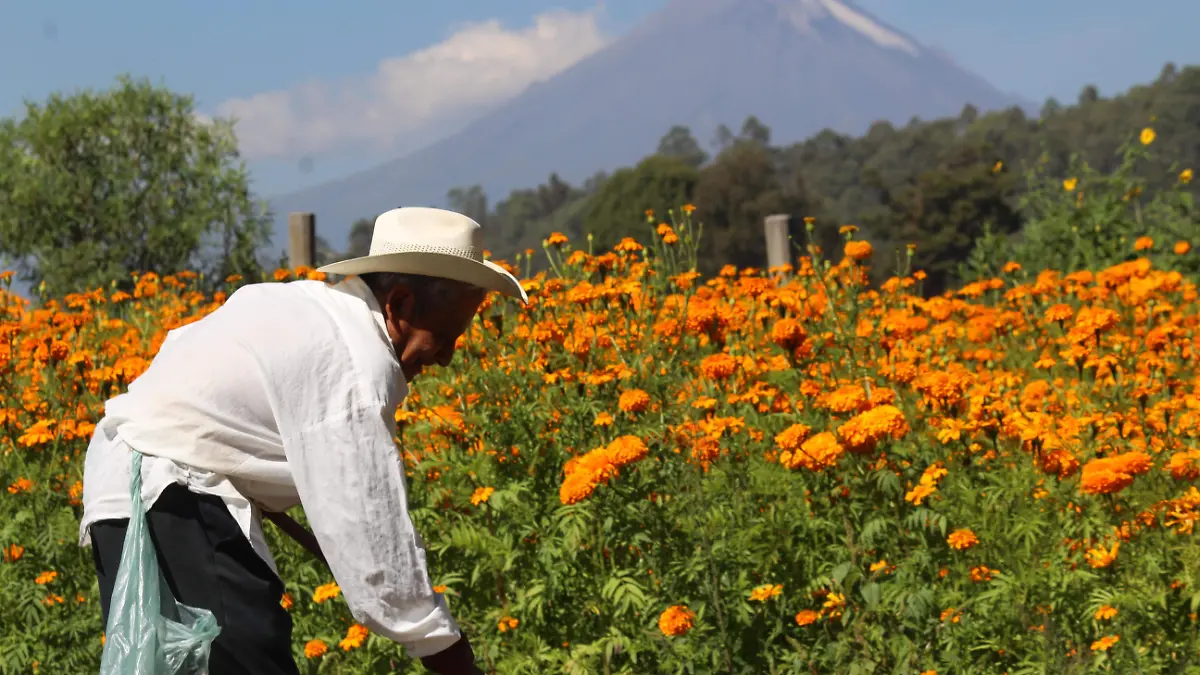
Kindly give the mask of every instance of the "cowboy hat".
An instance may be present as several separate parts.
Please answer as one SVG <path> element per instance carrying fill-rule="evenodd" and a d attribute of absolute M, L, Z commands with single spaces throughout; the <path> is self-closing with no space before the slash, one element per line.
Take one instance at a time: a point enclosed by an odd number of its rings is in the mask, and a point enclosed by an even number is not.
<path fill-rule="evenodd" d="M 318 268 L 321 272 L 343 275 L 357 275 L 372 272 L 388 272 L 412 274 L 451 279 L 520 299 L 525 304 L 529 300 L 518 279 L 497 264 L 483 259 L 482 229 L 477 222 L 466 216 L 452 211 L 426 207 L 404 207 L 390 210 L 380 215 L 375 221 L 368 255 L 334 263 Z"/>

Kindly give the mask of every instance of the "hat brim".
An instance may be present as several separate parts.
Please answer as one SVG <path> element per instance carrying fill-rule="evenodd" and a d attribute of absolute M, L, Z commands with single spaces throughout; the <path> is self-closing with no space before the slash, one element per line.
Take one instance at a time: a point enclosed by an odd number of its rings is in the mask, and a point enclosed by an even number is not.
<path fill-rule="evenodd" d="M 418 252 L 402 252 L 360 257 L 329 264 L 317 269 L 322 272 L 347 276 L 376 272 L 386 272 L 421 275 L 455 280 L 485 289 L 498 292 L 505 296 L 518 298 L 524 303 L 528 303 L 528 297 L 519 280 L 500 266 L 487 260 L 480 262 L 456 255 L 422 251 Z"/>

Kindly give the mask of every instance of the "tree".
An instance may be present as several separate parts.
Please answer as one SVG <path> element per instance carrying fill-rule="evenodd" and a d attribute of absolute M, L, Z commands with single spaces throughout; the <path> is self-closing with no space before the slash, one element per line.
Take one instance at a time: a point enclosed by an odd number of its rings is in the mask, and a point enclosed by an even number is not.
<path fill-rule="evenodd" d="M 695 168 L 699 167 L 707 161 L 708 155 L 700 146 L 688 127 L 680 125 L 675 125 L 663 136 L 658 145 L 657 154 L 669 157 L 674 157 Z"/>
<path fill-rule="evenodd" d="M 486 226 L 488 218 L 488 200 L 485 192 L 479 184 L 468 187 L 456 187 L 447 192 L 447 203 L 450 209 L 456 211 L 473 219 L 482 226 Z"/>
<path fill-rule="evenodd" d="M 764 267 L 766 260 L 763 221 L 771 214 L 808 215 L 809 202 L 800 177 L 781 178 L 769 149 L 756 143 L 743 141 L 735 144 L 723 152 L 710 164 L 700 171 L 695 190 L 696 217 L 705 225 L 700 254 L 703 271 L 714 272 L 726 263 L 742 266 Z"/>
<path fill-rule="evenodd" d="M 634 167 L 621 169 L 615 172 L 591 199 L 583 219 L 583 230 L 594 235 L 597 247 L 601 249 L 613 246 L 624 236 L 643 236 L 647 231 L 645 210 L 653 210 L 664 220 L 668 209 L 678 209 L 691 200 L 698 178 L 697 170 L 677 158 L 651 155 Z"/>
<path fill-rule="evenodd" d="M 723 123 L 716 128 L 712 142 L 713 147 L 718 154 L 723 151 L 735 141 L 734 135 L 727 125 Z"/>
<path fill-rule="evenodd" d="M 86 90 L 68 96 L 53 94 L 45 103 L 26 102 L 24 118 L 0 120 L 0 255 L 13 261 L 22 277 L 50 297 L 111 283 L 128 286 L 134 272 L 166 274 L 192 269 L 217 282 L 234 273 L 254 278 L 260 272 L 255 251 L 268 241 L 270 222 L 265 207 L 251 198 L 248 173 L 239 156 L 229 120 L 202 120 L 196 113 L 192 97 L 123 76 L 107 91 Z"/>
<path fill-rule="evenodd" d="M 346 258 L 361 257 L 367 255 L 369 251 L 374 228 L 374 222 L 370 219 L 364 218 L 360 218 L 353 223 L 348 236 Z"/>
<path fill-rule="evenodd" d="M 744 122 L 738 137 L 739 141 L 755 143 L 765 147 L 769 145 L 771 137 L 770 129 L 755 116 L 751 114 Z"/>

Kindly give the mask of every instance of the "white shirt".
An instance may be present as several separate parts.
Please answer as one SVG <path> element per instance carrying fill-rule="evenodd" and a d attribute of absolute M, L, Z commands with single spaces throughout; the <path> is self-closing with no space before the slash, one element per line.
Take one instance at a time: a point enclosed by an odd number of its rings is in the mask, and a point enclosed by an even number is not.
<path fill-rule="evenodd" d="M 355 619 L 372 631 L 404 645 L 414 658 L 441 652 L 461 636 L 441 594 L 432 591 L 423 541 L 414 529 L 407 507 L 405 467 L 394 442 L 396 409 L 408 390 L 377 302 L 363 281 L 352 276 L 334 287 L 319 281 L 254 284 L 237 289 L 213 314 L 170 332 L 148 369 L 128 387 L 128 392 L 109 400 L 86 453 L 80 545 L 90 544 L 89 525 L 100 520 L 130 517 L 129 482 L 130 447 L 143 453 L 143 496 L 147 509 L 168 485 L 179 482 L 195 492 L 220 496 L 257 552 L 275 569 L 263 536 L 257 504 L 279 511 L 300 503 Z"/>

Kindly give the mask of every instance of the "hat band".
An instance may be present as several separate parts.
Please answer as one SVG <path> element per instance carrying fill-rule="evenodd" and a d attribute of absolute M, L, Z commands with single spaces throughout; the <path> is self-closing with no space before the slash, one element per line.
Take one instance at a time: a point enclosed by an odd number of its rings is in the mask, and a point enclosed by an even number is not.
<path fill-rule="evenodd" d="M 482 263 L 483 259 L 478 249 L 474 248 L 407 243 L 373 242 L 368 255 L 374 256 L 401 253 L 430 253 L 448 255 L 465 258 Z"/>

